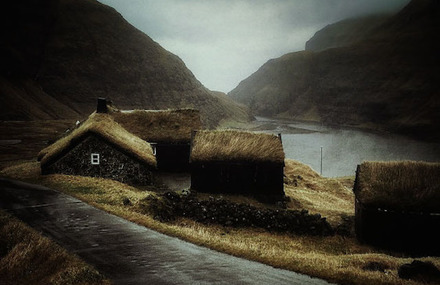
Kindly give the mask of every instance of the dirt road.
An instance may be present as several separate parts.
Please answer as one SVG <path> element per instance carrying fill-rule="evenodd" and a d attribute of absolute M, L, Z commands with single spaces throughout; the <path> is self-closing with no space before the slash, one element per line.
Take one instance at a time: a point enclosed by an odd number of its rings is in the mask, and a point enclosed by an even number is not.
<path fill-rule="evenodd" d="M 92 207 L 72 197 L 44 187 L 0 178 L 0 208 L 5 209 L 80 257 L 87 262 L 93 265 L 116 284 L 278 284 L 328 284 L 327 282 L 292 272 L 278 269 L 258 263 L 234 257 L 191 244 L 175 238 L 169 237 Z"/>

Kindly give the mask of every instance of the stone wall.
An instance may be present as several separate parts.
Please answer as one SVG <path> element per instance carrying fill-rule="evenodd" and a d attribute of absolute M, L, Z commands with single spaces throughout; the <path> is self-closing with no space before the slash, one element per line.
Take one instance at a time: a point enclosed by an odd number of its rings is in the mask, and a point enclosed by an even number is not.
<path fill-rule="evenodd" d="M 52 164 L 42 168 L 42 173 L 47 174 L 58 173 L 62 174 L 86 176 L 107 178 L 134 185 L 148 185 L 152 183 L 153 176 L 150 167 L 127 155 L 115 146 L 94 135 L 90 135 Z M 97 153 L 100 157 L 100 165 L 94 165 L 91 162 L 91 153 Z"/>
<path fill-rule="evenodd" d="M 292 210 L 259 208 L 246 204 L 239 204 L 231 202 L 221 198 L 214 198 L 212 197 L 208 200 L 200 200 L 193 194 L 187 196 L 178 194 L 175 192 L 166 192 L 161 197 L 157 198 L 153 196 L 148 196 L 145 206 L 145 210 L 150 212 L 155 218 L 164 222 L 171 221 L 178 217 L 186 217 L 205 224 L 219 224 L 224 226 L 237 227 L 249 227 L 262 228 L 269 231 L 290 233 L 302 235 L 317 235 L 324 236 L 333 234 L 334 231 L 327 221 L 318 214 L 309 214 L 307 210 L 298 211 Z"/>
<path fill-rule="evenodd" d="M 284 195 L 283 170 L 283 165 L 279 164 L 235 163 L 233 162 L 208 162 L 204 163 L 191 163 L 191 188 L 199 192 L 212 193 L 226 193 L 238 195 L 245 195 L 252 196 L 262 201 L 274 201 L 283 199 Z"/>

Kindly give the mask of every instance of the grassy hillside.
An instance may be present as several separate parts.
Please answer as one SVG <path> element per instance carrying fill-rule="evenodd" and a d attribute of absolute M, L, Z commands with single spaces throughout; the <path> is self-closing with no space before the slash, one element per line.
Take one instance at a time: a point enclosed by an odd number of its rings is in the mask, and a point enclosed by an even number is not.
<path fill-rule="evenodd" d="M 250 77 L 240 83 L 230 94 L 234 99 L 247 105 L 256 115 L 281 116 L 297 119 L 319 121 L 324 123 L 355 126 L 399 132 L 426 138 L 440 139 L 440 116 L 438 112 L 440 105 L 439 92 L 434 83 L 440 80 L 440 64 L 438 35 L 440 31 L 440 5 L 434 0 L 411 1 L 406 8 L 374 29 L 362 40 L 345 47 L 333 48 L 318 52 L 306 51 L 288 54 L 268 62 Z"/>
<path fill-rule="evenodd" d="M 129 24 L 113 9 L 94 0 L 48 0 L 43 2 L 27 0 L 17 0 L 10 3 L 9 9 L 2 9 L 1 25 L 2 43 L 0 54 L 4 59 L 0 71 L 0 88 L 1 96 L 0 119 L 7 120 L 77 118 L 89 114 L 95 107 L 96 97 L 106 97 L 122 108 L 154 109 L 187 107 L 201 109 L 204 125 L 214 126 L 224 119 L 240 120 L 245 121 L 250 119 L 245 107 L 230 102 L 226 104 L 198 81 L 180 58 L 164 49 L 150 38 Z"/>
<path fill-rule="evenodd" d="M 390 17 L 390 15 L 372 15 L 359 18 L 352 18 L 340 21 L 336 23 L 328 25 L 314 34 L 316 35 L 306 42 L 305 50 L 317 52 L 332 48 L 348 46 L 362 40 L 378 26 Z"/>

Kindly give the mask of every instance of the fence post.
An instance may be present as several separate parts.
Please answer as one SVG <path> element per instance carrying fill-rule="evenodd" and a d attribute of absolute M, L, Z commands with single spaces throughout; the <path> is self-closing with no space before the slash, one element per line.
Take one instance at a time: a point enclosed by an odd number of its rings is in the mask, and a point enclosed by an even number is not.
<path fill-rule="evenodd" d="M 320 174 L 322 177 L 323 163 L 323 146 L 321 146 L 320 149 L 320 159 L 321 157 L 320 162 Z"/>

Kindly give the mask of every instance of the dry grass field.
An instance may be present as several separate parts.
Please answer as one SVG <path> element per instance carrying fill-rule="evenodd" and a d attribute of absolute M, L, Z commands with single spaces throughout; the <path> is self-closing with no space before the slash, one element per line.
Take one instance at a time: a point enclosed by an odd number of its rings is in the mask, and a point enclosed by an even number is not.
<path fill-rule="evenodd" d="M 75 124 L 74 120 L 48 120 L 44 121 L 0 121 L 0 169 L 8 165 L 17 163 L 21 161 L 30 160 L 36 158 L 39 151 L 48 146 L 48 142 L 52 142 L 63 135 L 66 130 Z"/>
<path fill-rule="evenodd" d="M 397 253 L 383 251 L 367 246 L 359 244 L 353 236 L 314 237 L 275 233 L 255 228 L 237 228 L 200 224 L 188 219 L 179 218 L 173 222 L 161 223 L 144 211 L 148 199 L 144 199 L 151 195 L 157 196 L 153 188 L 139 189 L 115 181 L 98 178 L 58 175 L 40 176 L 39 163 L 30 162 L 12 166 L 3 170 L 0 175 L 41 184 L 63 191 L 104 210 L 163 233 L 223 252 L 317 277 L 341 284 L 424 284 L 420 282 L 403 280 L 398 277 L 397 270 L 400 265 L 410 263 L 413 259 Z M 288 209 L 306 209 L 313 213 L 321 213 L 334 227 L 343 221 L 342 217 L 349 217 L 354 215 L 353 195 L 351 191 L 354 177 L 332 179 L 321 177 L 307 166 L 295 161 L 287 160 L 285 172 L 285 192 L 290 198 Z M 266 206 L 249 198 L 223 196 L 236 202 L 250 202 L 257 206 Z M 433 262 L 436 266 L 440 266 L 440 258 L 425 257 L 420 260 Z M 371 270 L 371 264 L 379 264 L 385 270 Z"/>
<path fill-rule="evenodd" d="M 0 211 L 0 284 L 63 284 L 76 284 L 87 285 L 110 284 L 110 281 L 105 279 L 101 274 L 92 267 L 68 252 L 47 238 L 43 237 L 34 230 L 5 212 Z"/>

